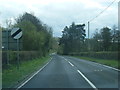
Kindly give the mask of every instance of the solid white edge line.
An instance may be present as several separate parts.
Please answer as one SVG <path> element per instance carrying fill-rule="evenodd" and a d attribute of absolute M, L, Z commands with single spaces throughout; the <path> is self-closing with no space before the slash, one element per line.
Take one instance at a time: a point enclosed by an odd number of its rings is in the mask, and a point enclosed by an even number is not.
<path fill-rule="evenodd" d="M 75 66 L 70 62 L 68 61 L 71 66 Z"/>
<path fill-rule="evenodd" d="M 18 87 L 17 88 L 16 90 L 20 89 L 22 87 L 28 82 L 36 75 L 47 66 L 52 59 L 51 57 L 51 60 L 41 68 L 35 73 L 27 80 Z"/>
<path fill-rule="evenodd" d="M 94 62 L 93 63 L 104 66 L 105 67 L 110 68 L 117 71 L 120 71 L 120 69 L 119 69 L 109 66 L 102 64 Z"/>
<path fill-rule="evenodd" d="M 95 62 L 91 61 L 89 61 L 99 65 L 101 65 L 105 67 L 113 69 L 113 70 L 120 71 L 120 69 L 119 69 L 109 66 L 102 64 Z M 84 60 L 83 58 L 82 60 Z M 77 59 L 78 59 L 78 58 L 77 57 Z"/>
<path fill-rule="evenodd" d="M 120 70 L 106 65 L 102 65 L 105 67 L 113 69 L 117 71 L 120 71 Z"/>
<path fill-rule="evenodd" d="M 80 75 L 89 83 L 92 87 L 93 88 L 96 90 L 98 90 L 93 83 L 86 78 L 80 71 L 81 70 L 77 70 Z"/>

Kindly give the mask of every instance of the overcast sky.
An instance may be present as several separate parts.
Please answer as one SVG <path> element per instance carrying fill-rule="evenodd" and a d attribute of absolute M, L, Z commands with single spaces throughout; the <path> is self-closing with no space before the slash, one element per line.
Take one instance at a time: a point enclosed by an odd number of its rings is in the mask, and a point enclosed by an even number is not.
<path fill-rule="evenodd" d="M 54 36 L 61 36 L 62 33 L 61 32 L 65 26 L 69 26 L 74 21 L 76 24 L 85 23 L 86 25 L 85 29 L 87 34 L 87 22 L 93 18 L 97 15 L 109 5 L 113 0 L 0 0 L 0 24 L 5 27 L 5 23 L 6 19 L 13 19 L 17 17 L 25 12 L 32 12 L 36 16 L 44 23 L 52 27 Z M 120 0 L 116 0 L 113 5 L 109 8 L 102 14 L 97 18 L 94 21 L 90 22 L 90 34 L 92 37 L 92 34 L 95 30 L 97 28 L 99 29 L 105 26 L 107 26 L 111 27 L 114 25 L 116 25 L 117 27 L 118 21 L 118 1 Z"/>

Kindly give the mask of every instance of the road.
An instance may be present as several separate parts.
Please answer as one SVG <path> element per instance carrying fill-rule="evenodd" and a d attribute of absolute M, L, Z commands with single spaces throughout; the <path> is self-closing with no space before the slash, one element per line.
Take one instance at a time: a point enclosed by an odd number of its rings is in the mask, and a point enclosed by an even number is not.
<path fill-rule="evenodd" d="M 88 61 L 79 59 L 73 57 L 65 56 L 53 55 L 51 61 L 46 66 L 46 67 L 39 72 L 32 78 L 27 82 L 20 86 L 20 88 L 118 88 L 119 85 L 118 84 L 120 84 L 120 82 L 118 83 L 118 71 L 111 69 L 99 64 L 97 64 L 93 62 Z"/>

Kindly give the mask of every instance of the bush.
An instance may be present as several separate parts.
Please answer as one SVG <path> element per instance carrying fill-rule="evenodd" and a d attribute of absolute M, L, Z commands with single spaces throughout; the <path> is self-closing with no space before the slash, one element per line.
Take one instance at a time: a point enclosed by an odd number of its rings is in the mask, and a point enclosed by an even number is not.
<path fill-rule="evenodd" d="M 118 52 L 82 52 L 78 53 L 71 53 L 68 55 L 77 56 L 81 56 L 90 57 L 102 59 L 111 59 L 118 60 Z"/>
<path fill-rule="evenodd" d="M 17 64 L 17 55 L 19 52 L 19 60 L 20 62 L 28 60 L 30 60 L 41 57 L 41 53 L 38 51 L 18 51 L 20 52 L 16 51 L 12 51 L 6 52 L 8 51 L 3 51 L 2 54 L 2 64 L 3 68 L 6 68 L 7 66 L 7 53 L 9 56 L 9 62 L 8 60 L 9 64 L 9 65 L 16 64 Z"/>

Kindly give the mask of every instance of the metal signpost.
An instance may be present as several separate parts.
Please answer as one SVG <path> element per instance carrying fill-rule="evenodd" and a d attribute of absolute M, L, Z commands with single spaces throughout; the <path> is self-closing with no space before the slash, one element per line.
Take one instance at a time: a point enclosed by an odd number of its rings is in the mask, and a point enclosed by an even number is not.
<path fill-rule="evenodd" d="M 22 30 L 19 28 L 13 28 L 11 31 L 11 36 L 15 39 L 17 40 L 17 65 L 18 63 L 17 67 L 19 70 L 19 40 L 22 36 Z"/>
<path fill-rule="evenodd" d="M 8 44 L 9 40 L 9 31 L 7 29 L 7 65 L 9 65 L 9 42 Z"/>

